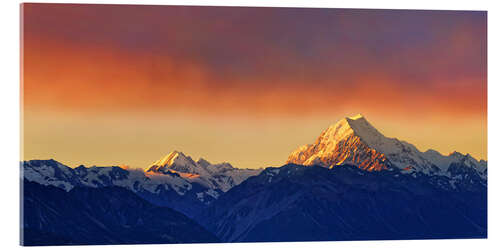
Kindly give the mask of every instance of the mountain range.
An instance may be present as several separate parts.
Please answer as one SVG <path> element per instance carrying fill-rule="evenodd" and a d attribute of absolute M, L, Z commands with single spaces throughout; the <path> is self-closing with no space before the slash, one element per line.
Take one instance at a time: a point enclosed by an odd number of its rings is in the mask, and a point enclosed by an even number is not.
<path fill-rule="evenodd" d="M 436 151 L 431 149 L 424 152 L 419 151 L 415 146 L 407 142 L 399 140 L 395 138 L 389 138 L 383 135 L 366 120 L 361 114 L 351 117 L 347 117 L 324 130 L 314 143 L 302 146 L 292 152 L 286 163 L 292 163 L 306 165 L 319 165 L 330 168 L 343 164 L 352 164 L 369 171 L 378 171 L 393 168 L 403 169 L 421 172 L 426 174 L 449 175 L 448 168 L 453 163 L 462 163 L 475 169 L 481 177 L 486 178 L 487 170 L 487 164 L 485 160 L 478 161 L 468 154 L 464 155 L 457 152 L 452 152 L 449 156 L 445 156 Z"/>
<path fill-rule="evenodd" d="M 240 169 L 232 167 L 229 163 L 212 164 L 204 159 L 200 159 L 196 162 L 181 152 L 175 151 L 155 162 L 145 170 L 139 169 L 129 169 L 116 166 L 104 167 L 86 167 L 82 165 L 75 168 L 71 168 L 54 160 L 34 160 L 22 162 L 22 175 L 24 179 L 44 185 L 54 186 L 69 191 L 76 187 L 91 187 L 96 188 L 113 186 L 122 187 L 131 191 L 151 203 L 160 206 L 168 206 L 192 217 L 223 193 L 252 175 L 257 175 L 263 169 Z"/>
<path fill-rule="evenodd" d="M 396 239 L 475 238 L 484 238 L 487 234 L 487 162 L 456 152 L 446 156 L 434 150 L 421 152 L 414 145 L 398 139 L 385 137 L 361 115 L 345 118 L 323 131 L 313 144 L 303 146 L 292 152 L 283 166 L 263 169 L 238 169 L 227 163 L 213 164 L 201 158 L 197 161 L 179 151 L 174 151 L 143 169 L 130 169 L 116 166 L 104 167 L 68 167 L 54 160 L 34 160 L 21 162 L 24 187 L 24 199 L 35 200 L 24 208 L 24 239 L 34 245 L 61 244 L 112 244 L 141 242 L 139 236 L 126 241 L 125 233 L 117 235 L 104 233 L 77 240 L 81 235 L 100 230 L 94 223 L 100 222 L 107 228 L 123 227 L 134 228 L 139 224 L 116 224 L 99 214 L 90 214 L 84 231 L 64 232 L 65 224 L 58 220 L 73 222 L 67 214 L 89 213 L 78 206 L 72 207 L 50 200 L 57 195 L 77 204 L 96 198 L 79 194 L 96 190 L 109 198 L 123 195 L 143 201 L 148 211 L 178 213 L 173 218 L 186 221 L 186 225 L 202 233 L 188 241 L 183 233 L 162 238 L 157 235 L 163 225 L 154 226 L 144 242 L 233 242 Z M 85 209 L 110 213 L 111 218 L 140 217 L 153 212 L 125 215 L 114 209 L 102 210 L 102 203 L 89 202 Z M 42 199 L 28 198 L 40 191 Z M 177 232 L 190 232 L 187 228 L 181 226 Z M 172 223 L 169 230 L 181 224 Z M 46 222 L 37 224 L 37 219 Z M 107 205 L 113 207 L 121 203 Z"/>
<path fill-rule="evenodd" d="M 197 220 L 224 242 L 320 241 L 337 240 L 433 239 L 440 238 L 477 238 L 486 237 L 486 187 L 479 182 L 461 184 L 459 188 L 453 186 L 447 176 L 429 176 L 424 174 L 408 175 L 398 170 L 368 172 L 351 165 L 340 165 L 332 169 L 316 166 L 307 166 L 288 164 L 279 168 L 268 168 L 259 175 L 251 178 L 232 189 L 210 206 Z M 474 176 L 475 180 L 480 177 Z"/>

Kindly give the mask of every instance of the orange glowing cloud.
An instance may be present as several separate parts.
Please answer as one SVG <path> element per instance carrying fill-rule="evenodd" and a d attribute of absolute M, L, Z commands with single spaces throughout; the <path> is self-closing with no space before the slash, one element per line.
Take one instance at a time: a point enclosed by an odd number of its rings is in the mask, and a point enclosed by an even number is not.
<path fill-rule="evenodd" d="M 312 81 L 286 79 L 270 80 L 253 76 L 248 79 L 219 79 L 198 63 L 175 61 L 167 57 L 128 53 L 111 48 L 81 48 L 53 43 L 40 42 L 33 45 L 29 43 L 25 45 L 24 72 L 25 73 L 23 94 L 26 108 L 84 112 L 118 112 L 122 110 L 174 111 L 179 110 L 192 113 L 262 116 L 284 115 L 289 116 L 317 115 L 332 109 L 348 109 L 370 111 L 383 110 L 390 106 L 393 114 L 410 112 L 423 115 L 437 112 L 443 115 L 486 114 L 486 93 L 484 85 L 478 79 L 464 79 L 451 85 L 439 84 L 423 87 L 416 85 L 405 85 L 388 76 L 373 72 L 357 77 L 355 84 L 344 84 L 341 77 L 333 77 L 316 84 Z"/>

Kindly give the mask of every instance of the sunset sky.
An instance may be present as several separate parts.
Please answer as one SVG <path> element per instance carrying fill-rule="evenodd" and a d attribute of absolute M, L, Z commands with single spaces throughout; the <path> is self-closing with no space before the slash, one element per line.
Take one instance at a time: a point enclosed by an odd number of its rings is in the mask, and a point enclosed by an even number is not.
<path fill-rule="evenodd" d="M 145 167 L 175 149 L 196 158 L 202 157 L 214 163 L 226 161 L 239 168 L 254 168 L 283 165 L 289 153 L 299 146 L 314 141 L 324 129 L 344 117 L 361 113 L 383 134 L 413 143 L 422 151 L 433 148 L 446 155 L 454 150 L 487 160 L 487 101 L 486 12 L 470 11 L 435 11 L 263 8 L 106 5 L 23 4 L 22 9 L 22 50 L 23 159 L 55 159 L 72 167 L 80 165 L 128 165 L 134 167 Z"/>

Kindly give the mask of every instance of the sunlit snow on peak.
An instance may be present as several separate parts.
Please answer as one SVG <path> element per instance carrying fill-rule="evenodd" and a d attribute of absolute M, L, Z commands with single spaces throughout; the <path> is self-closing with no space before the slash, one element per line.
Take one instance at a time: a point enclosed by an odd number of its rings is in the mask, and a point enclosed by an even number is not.
<path fill-rule="evenodd" d="M 354 120 L 360 119 L 365 117 L 361 114 L 359 112 L 358 114 L 350 117 L 346 117 L 349 119 Z"/>

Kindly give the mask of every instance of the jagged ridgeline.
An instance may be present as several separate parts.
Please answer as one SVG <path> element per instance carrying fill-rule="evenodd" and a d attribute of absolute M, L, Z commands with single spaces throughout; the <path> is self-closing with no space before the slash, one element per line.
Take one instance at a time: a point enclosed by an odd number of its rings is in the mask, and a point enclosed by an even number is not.
<path fill-rule="evenodd" d="M 466 155 L 456 152 L 451 153 L 449 156 L 445 156 L 436 151 L 431 149 L 424 152 L 419 151 L 415 146 L 407 142 L 399 140 L 395 138 L 389 138 L 383 135 L 366 120 L 361 114 L 351 117 L 347 117 L 324 130 L 314 143 L 302 146 L 292 152 L 286 163 L 292 163 L 306 165 L 319 165 L 330 168 L 345 163 L 357 166 L 365 170 L 380 170 L 396 168 L 412 171 L 418 171 L 426 174 L 449 175 L 448 170 L 450 164 L 455 163 L 464 164 L 477 170 L 478 174 L 486 179 L 486 168 L 487 164 L 485 160 L 478 161 L 468 154 Z"/>
<path fill-rule="evenodd" d="M 22 217 L 23 245 L 97 244 L 183 243 L 200 242 L 261 242 L 284 241 L 426 239 L 457 238 L 485 238 L 487 234 L 487 162 L 456 152 L 446 156 L 434 150 L 422 152 L 410 143 L 384 136 L 361 115 L 345 118 L 324 130 L 313 144 L 302 146 L 290 154 L 284 166 L 261 169 L 238 169 L 227 163 L 213 164 L 204 159 L 195 160 L 176 150 L 143 169 L 129 169 L 115 166 L 107 167 L 69 167 L 54 160 L 32 160 L 21 163 L 23 190 L 23 210 Z"/>
<path fill-rule="evenodd" d="M 155 205 L 171 207 L 189 216 L 193 217 L 221 195 L 250 176 L 259 174 L 263 169 L 241 169 L 235 168 L 228 163 L 213 164 L 203 159 L 196 162 L 181 152 L 174 151 L 145 169 L 128 169 L 116 166 L 106 167 L 90 167 L 80 166 L 73 169 L 54 160 L 34 160 L 23 162 L 23 177 L 27 180 L 45 185 L 54 186 L 69 191 L 76 187 L 88 187 L 97 188 L 115 186 L 124 188 Z"/>

